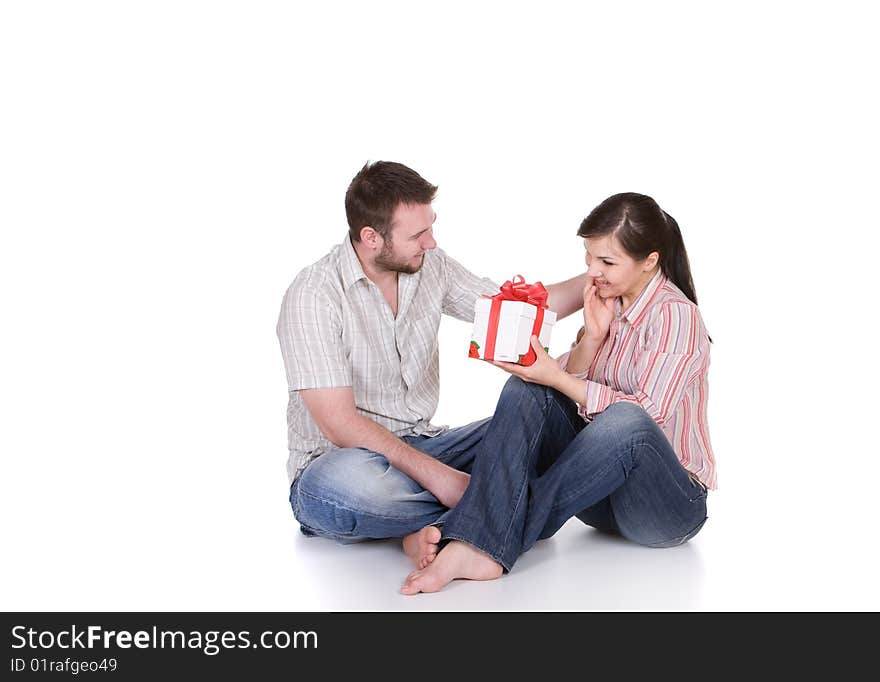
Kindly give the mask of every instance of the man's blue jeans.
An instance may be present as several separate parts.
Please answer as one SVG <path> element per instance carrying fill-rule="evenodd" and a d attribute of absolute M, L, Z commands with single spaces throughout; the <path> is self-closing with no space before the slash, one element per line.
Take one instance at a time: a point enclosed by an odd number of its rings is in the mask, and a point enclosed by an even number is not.
<path fill-rule="evenodd" d="M 444 519 L 441 543 L 456 538 L 479 548 L 509 571 L 519 556 L 540 539 L 552 536 L 572 515 L 598 529 L 617 534 L 644 546 L 667 547 L 684 543 L 698 532 L 706 520 L 706 489 L 683 468 L 664 433 L 640 406 L 630 403 L 614 403 L 587 424 L 577 413 L 577 405 L 557 391 L 510 377 L 499 399 L 494 417 L 485 430 L 472 466 L 470 483 L 461 501 Z"/>
<path fill-rule="evenodd" d="M 410 477 L 391 467 L 384 456 L 362 448 L 342 448 L 326 452 L 310 463 L 291 486 L 290 502 L 303 534 L 325 536 L 344 542 L 375 538 L 403 537 L 428 525 L 441 523 L 448 509 Z M 470 472 L 476 450 L 490 422 L 490 418 L 462 427 L 448 430 L 436 436 L 412 436 L 402 438 L 411 446 L 458 470 Z"/>

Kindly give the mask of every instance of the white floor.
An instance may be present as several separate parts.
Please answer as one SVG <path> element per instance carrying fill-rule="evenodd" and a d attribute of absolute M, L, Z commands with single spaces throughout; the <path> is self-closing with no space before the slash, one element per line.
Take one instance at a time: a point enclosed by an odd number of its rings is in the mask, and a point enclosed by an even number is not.
<path fill-rule="evenodd" d="M 394 593 L 408 568 L 397 543 L 384 542 L 368 547 L 340 548 L 323 541 L 297 540 L 294 545 L 295 552 L 320 580 L 313 582 L 315 590 L 306 600 L 333 610 L 343 609 L 416 610 L 428 609 L 531 610 L 644 609 L 678 609 L 699 608 L 705 586 L 704 559 L 697 543 L 668 552 L 643 550 L 622 541 L 590 531 L 576 520 L 566 525 L 554 538 L 540 543 L 518 562 L 513 572 L 499 580 L 489 582 L 455 581 L 441 593 L 405 597 Z"/>
<path fill-rule="evenodd" d="M 596 532 L 573 519 L 554 538 L 541 542 L 521 559 L 510 574 L 492 582 L 455 581 L 441 593 L 408 597 L 396 594 L 402 578 L 411 569 L 397 542 L 381 542 L 344 546 L 325 540 L 295 535 L 290 546 L 290 565 L 308 581 L 308 587 L 281 601 L 289 608 L 329 610 L 619 610 L 876 610 L 880 605 L 876 583 L 876 564 L 869 543 L 844 547 L 831 536 L 819 532 L 812 538 L 812 524 L 806 524 L 804 537 L 783 538 L 777 524 L 769 523 L 762 530 L 750 523 L 741 526 L 726 511 L 721 494 L 717 494 L 710 507 L 710 519 L 700 534 L 684 547 L 660 550 L 644 548 Z"/>
<path fill-rule="evenodd" d="M 693 609 L 698 610 L 878 610 L 880 601 L 873 502 L 857 480 L 851 483 L 849 494 L 823 494 L 841 487 L 832 480 L 793 481 L 784 491 L 770 479 L 752 478 L 750 483 L 735 480 L 736 466 L 728 467 L 727 488 L 709 495 L 709 520 L 700 534 L 684 547 L 660 550 L 646 549 L 597 533 L 574 520 L 522 557 L 510 574 L 492 582 L 456 581 L 439 593 L 406 597 L 397 592 L 411 566 L 395 540 L 345 545 L 301 535 L 288 506 L 276 467 L 226 467 L 223 476 L 210 476 L 182 463 L 177 468 L 141 466 L 131 478 L 116 478 L 109 464 L 103 478 L 93 471 L 77 480 L 33 475 L 30 484 L 6 487 L 4 499 L 4 560 L 0 566 L 0 603 L 5 611 L 280 611 Z M 271 470 L 280 483 L 270 491 L 258 488 L 260 477 Z"/>
<path fill-rule="evenodd" d="M 555 537 L 540 543 L 520 560 L 511 574 L 492 582 L 455 581 L 441 593 L 406 597 L 397 592 L 410 566 L 397 541 L 380 541 L 350 545 L 301 536 L 293 519 L 282 517 L 258 529 L 245 523 L 174 532 L 139 538 L 136 533 L 87 548 L 78 546 L 73 536 L 49 545 L 32 545 L 31 559 L 5 563 L 4 608 L 8 610 L 255 610 L 259 611 L 430 610 L 578 610 L 608 609 L 781 610 L 877 610 L 876 565 L 868 564 L 869 543 L 843 548 L 825 533 L 806 541 L 783 541 L 777 529 L 768 528 L 761 532 L 750 523 L 739 525 L 726 513 L 719 494 L 703 531 L 689 545 L 667 550 L 646 549 L 594 532 L 573 519 Z"/>

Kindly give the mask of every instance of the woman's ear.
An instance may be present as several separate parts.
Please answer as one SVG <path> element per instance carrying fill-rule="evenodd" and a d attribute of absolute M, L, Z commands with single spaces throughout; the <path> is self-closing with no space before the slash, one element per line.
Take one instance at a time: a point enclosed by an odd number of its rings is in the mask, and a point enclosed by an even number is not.
<path fill-rule="evenodd" d="M 659 261 L 659 253 L 655 251 L 650 253 L 645 259 L 643 269 L 644 272 L 652 271 Z"/>

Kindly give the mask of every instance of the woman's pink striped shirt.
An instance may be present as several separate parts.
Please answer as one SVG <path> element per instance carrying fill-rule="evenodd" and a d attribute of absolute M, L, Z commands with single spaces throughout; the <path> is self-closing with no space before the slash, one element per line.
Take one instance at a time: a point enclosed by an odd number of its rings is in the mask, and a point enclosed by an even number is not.
<path fill-rule="evenodd" d="M 626 312 L 621 313 L 621 300 L 617 301 L 615 316 L 608 334 L 588 371 L 573 375 L 586 381 L 585 398 L 578 411 L 587 421 L 615 402 L 634 402 L 646 410 L 667 436 L 682 465 L 710 489 L 717 488 L 715 462 L 708 431 L 707 414 L 709 351 L 710 342 L 698 309 L 672 282 L 659 272 Z M 566 367 L 569 353 L 558 358 L 562 368 Z"/>

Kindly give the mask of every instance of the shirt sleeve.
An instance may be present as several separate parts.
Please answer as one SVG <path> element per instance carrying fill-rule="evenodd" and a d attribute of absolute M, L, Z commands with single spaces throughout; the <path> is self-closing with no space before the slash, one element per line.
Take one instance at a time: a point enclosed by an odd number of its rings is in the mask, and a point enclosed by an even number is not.
<path fill-rule="evenodd" d="M 616 402 L 630 402 L 640 405 L 654 420 L 658 425 L 663 426 L 679 405 L 690 381 L 695 375 L 704 370 L 708 361 L 708 342 L 698 310 L 695 306 L 679 302 L 670 302 L 661 306 L 658 312 L 649 323 L 645 347 L 638 350 L 634 358 L 637 381 L 637 391 L 633 394 L 627 394 L 592 380 L 586 379 L 585 400 L 578 412 L 587 420 Z"/>
<path fill-rule="evenodd" d="M 475 301 L 482 295 L 492 296 L 499 291 L 499 286 L 490 279 L 479 277 L 470 271 L 455 260 L 443 253 L 445 269 L 446 285 L 446 292 L 442 304 L 442 312 L 463 321 L 473 322 Z"/>
<path fill-rule="evenodd" d="M 276 329 L 280 344 L 290 391 L 315 388 L 352 386 L 352 372 L 342 344 L 342 328 L 341 307 L 333 302 L 328 294 L 310 277 L 295 280 L 284 296 Z"/>

